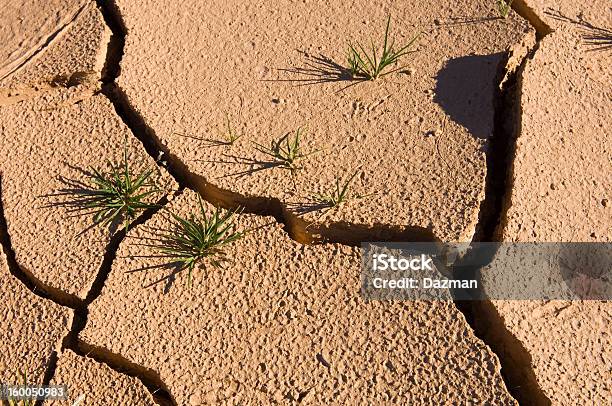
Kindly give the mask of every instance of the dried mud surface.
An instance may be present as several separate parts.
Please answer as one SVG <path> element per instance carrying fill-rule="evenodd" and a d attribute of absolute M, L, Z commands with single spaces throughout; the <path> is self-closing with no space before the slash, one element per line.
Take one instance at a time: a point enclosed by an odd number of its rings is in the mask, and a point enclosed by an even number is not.
<path fill-rule="evenodd" d="M 612 122 L 609 112 L 612 95 L 609 85 L 612 79 L 609 69 L 610 54 L 593 50 L 576 27 L 565 25 L 543 39 L 536 54 L 526 65 L 521 78 L 521 130 L 516 146 L 510 199 L 502 233 L 503 241 L 520 242 L 538 241 L 561 242 L 579 241 L 590 242 L 612 242 L 610 201 L 612 194 L 610 171 L 612 167 L 612 135 L 609 130 Z M 612 319 L 612 307 L 609 302 L 587 301 L 495 301 L 493 308 L 511 335 L 517 339 L 531 357 L 530 362 L 538 385 L 544 395 L 554 404 L 607 404 L 612 402 L 612 388 L 610 384 L 611 352 L 610 327 Z M 483 283 L 496 278 L 485 273 Z"/>
<path fill-rule="evenodd" d="M 41 298 L 33 293 L 10 273 L 6 257 L 0 249 L 0 298 L 0 313 L 2 317 L 0 321 L 0 382 L 23 383 L 22 375 L 26 373 L 28 381 L 32 384 L 42 384 L 45 375 L 54 357 L 54 353 L 60 348 L 61 340 L 67 333 L 70 327 L 71 313 L 68 308 L 64 308 L 49 300 Z"/>
<path fill-rule="evenodd" d="M 546 24 L 555 30 L 567 24 L 573 24 L 574 28 L 578 28 L 585 31 L 584 34 L 597 34 L 596 28 L 603 28 L 607 27 L 608 31 L 612 28 L 612 6 L 609 1 L 603 0 L 596 0 L 585 2 L 579 2 L 568 0 L 520 0 L 520 2 L 530 9 Z M 587 25 L 580 24 L 579 21 L 586 23 Z M 588 28 L 588 23 L 594 26 Z"/>
<path fill-rule="evenodd" d="M 506 241 L 611 241 L 610 222 L 610 41 L 612 11 L 609 2 L 515 0 L 509 18 L 499 19 L 494 1 L 422 2 L 407 0 L 400 3 L 311 1 L 175 3 L 156 1 L 14 0 L 0 10 L 0 259 L 2 308 L 0 382 L 11 382 L 24 371 L 32 382 L 69 384 L 70 400 L 85 393 L 84 404 L 167 405 L 234 404 L 610 404 L 610 302 L 485 301 L 469 310 L 459 302 L 365 302 L 360 294 L 358 243 L 364 239 L 474 241 L 486 236 Z M 144 213 L 126 235 L 119 226 L 95 227 L 78 237 L 91 223 L 91 216 L 74 216 L 55 194 L 86 178 L 85 170 L 121 160 L 125 137 L 132 168 L 157 165 L 169 197 L 158 200 L 162 208 Z M 207 206 L 247 207 L 237 222 L 247 236 L 226 249 L 231 259 L 222 270 L 206 264 L 195 269 L 192 288 L 172 267 L 141 268 L 164 264 L 142 238 L 168 224 L 168 209 L 183 214 L 196 211 L 198 191 Z M 388 12 L 393 16 L 391 32 L 402 43 L 423 32 L 403 71 L 372 82 L 351 82 L 346 71 L 346 41 L 379 41 Z M 304 152 L 314 151 L 294 173 L 269 164 L 270 158 L 255 149 L 255 142 L 265 145 L 304 126 Z M 312 193 L 329 193 L 337 178 L 345 180 L 355 173 L 352 194 L 369 195 L 332 212 L 312 204 Z M 227 119 L 242 137 L 232 146 L 220 145 Z"/>
<path fill-rule="evenodd" d="M 109 41 L 111 32 L 104 22 L 102 15 L 93 1 L 79 2 L 56 1 L 52 2 L 34 2 L 24 0 L 11 3 L 0 17 L 0 21 L 9 23 L 4 28 L 10 32 L 0 32 L 0 40 L 4 45 L 4 52 L 10 54 L 6 60 L 1 59 L 6 65 L 0 68 L 0 105 L 19 101 L 40 90 L 61 84 L 71 86 L 81 83 L 86 83 L 95 88 L 106 58 L 106 46 Z M 39 29 L 39 41 L 32 31 L 33 27 Z M 47 17 L 42 21 L 29 21 L 35 17 Z M 57 2 L 53 9 L 47 8 Z M 12 26 L 16 22 L 22 22 Z"/>
<path fill-rule="evenodd" d="M 3 137 L 0 141 L 1 156 L 9 158 L 0 161 L 2 189 L 2 202 L 13 249 L 21 270 L 37 280 L 39 287 L 52 293 L 73 305 L 85 298 L 97 276 L 103 262 L 106 249 L 116 231 L 122 228 L 122 224 L 92 226 L 92 215 L 85 214 L 92 210 L 75 211 L 76 207 L 71 206 L 73 190 L 81 190 L 88 181 L 92 168 L 110 169 L 107 161 L 123 162 L 124 144 L 128 149 L 128 161 L 134 163 L 132 170 L 136 172 L 147 167 L 157 168 L 154 160 L 149 157 L 116 114 L 109 100 L 101 95 L 82 95 L 81 86 L 69 89 L 57 89 L 26 101 L 0 108 L 0 127 Z M 160 183 L 173 187 L 168 175 L 160 171 Z"/>
<path fill-rule="evenodd" d="M 155 229 L 168 229 L 167 213 L 158 213 L 144 226 L 131 231 L 120 248 L 113 269 L 99 298 L 90 306 L 88 322 L 80 338 L 89 345 L 126 357 L 133 362 L 156 372 L 179 405 L 216 403 L 257 404 L 307 402 L 311 404 L 356 404 L 364 399 L 376 403 L 404 403 L 411 399 L 435 397 L 441 402 L 513 403 L 501 380 L 498 360 L 471 332 L 463 317 L 450 302 L 419 302 L 405 303 L 365 302 L 360 293 L 358 249 L 339 246 L 303 246 L 289 239 L 272 218 L 244 215 L 239 218 L 238 230 L 254 230 L 227 249 L 226 255 L 232 260 L 221 270 L 209 265 L 195 271 L 192 288 L 185 287 L 187 279 L 183 273 L 167 279 L 174 269 L 159 268 L 167 262 L 154 257 L 157 251 L 141 246 L 154 236 Z M 193 211 L 197 203 L 196 192 L 188 191 L 168 205 L 171 212 L 186 216 Z"/>
<path fill-rule="evenodd" d="M 64 0 L 54 0 L 42 2 L 34 0 L 18 0 L 6 3 L 0 12 L 0 20 L 2 24 L 0 28 L 0 62 L 0 79 L 4 79 L 13 72 L 43 47 L 46 42 L 72 20 L 84 3 L 80 1 Z"/>
<path fill-rule="evenodd" d="M 87 357 L 82 357 L 67 349 L 59 355 L 56 370 L 50 385 L 66 385 L 69 390 L 68 399 L 64 401 L 46 401 L 44 405 L 71 405 L 82 396 L 81 404 L 95 406 L 117 405 L 128 406 L 151 406 L 156 405 L 151 395 L 143 385 L 137 379 L 120 374 L 107 366 L 99 363 Z"/>
<path fill-rule="evenodd" d="M 143 5 L 127 1 L 116 1 L 128 34 L 118 84 L 130 104 L 154 132 L 160 143 L 187 166 L 187 170 L 217 187 L 246 198 L 261 197 L 280 200 L 289 213 L 301 216 L 305 222 L 344 222 L 372 227 L 379 225 L 430 227 L 438 238 L 447 241 L 469 241 L 473 235 L 484 190 L 486 168 L 485 152 L 493 130 L 495 82 L 505 49 L 523 39 L 530 30 L 528 24 L 514 13 L 506 20 L 495 19 L 495 9 L 478 1 L 463 1 L 450 5 L 406 1 L 400 6 L 386 7 L 367 1 L 328 4 L 287 1 L 253 3 L 218 1 L 206 5 L 193 0 L 174 5 L 152 0 Z M 392 30 L 398 42 L 406 42 L 420 31 L 424 31 L 416 46 L 417 51 L 406 58 L 406 73 L 391 75 L 383 80 L 357 83 L 346 79 L 346 41 L 381 40 L 387 13 L 393 15 Z M 321 151 L 305 159 L 296 173 L 272 165 L 270 157 L 256 150 L 255 142 L 265 146 L 300 127 L 308 128 L 303 140 L 304 152 Z M 358 171 L 352 193 L 373 196 L 349 203 L 343 210 L 326 213 L 310 199 L 314 193 L 330 193 L 337 176 L 345 180 Z M 227 113 L 243 137 L 230 147 L 216 144 L 222 137 Z M 239 197 L 219 195 L 227 203 Z M 177 37 L 175 27 L 180 26 L 183 32 Z M 175 23 L 166 24 L 169 14 Z"/>

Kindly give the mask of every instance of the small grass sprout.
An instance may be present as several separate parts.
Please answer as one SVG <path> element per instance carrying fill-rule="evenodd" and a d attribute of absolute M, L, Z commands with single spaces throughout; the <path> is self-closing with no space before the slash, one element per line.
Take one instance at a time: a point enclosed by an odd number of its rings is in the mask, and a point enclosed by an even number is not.
<path fill-rule="evenodd" d="M 351 200 L 362 199 L 373 194 L 363 196 L 361 195 L 349 195 L 350 185 L 359 172 L 357 171 L 343 183 L 342 182 L 341 178 L 336 178 L 335 186 L 328 194 L 313 194 L 312 198 L 316 203 L 323 204 L 330 209 L 337 209 L 345 203 Z"/>
<path fill-rule="evenodd" d="M 144 210 L 156 207 L 155 203 L 148 201 L 151 196 L 160 192 L 152 176 L 156 172 L 152 169 L 147 169 L 137 174 L 132 173 L 127 158 L 127 142 L 126 142 L 122 164 L 116 164 L 109 161 L 110 171 L 106 172 L 90 167 L 91 174 L 90 183 L 87 188 L 75 191 L 77 203 L 82 209 L 92 209 L 90 213 L 94 215 L 94 224 L 108 225 L 116 219 L 123 218 L 126 229 L 129 227 L 129 223 L 135 219 L 138 213 Z"/>
<path fill-rule="evenodd" d="M 225 145 L 231 146 L 239 139 L 245 134 L 239 133 L 234 126 L 231 119 L 230 114 L 226 112 L 225 115 L 225 127 L 222 133 L 223 139 Z M 239 96 L 240 106 L 238 114 L 239 118 L 243 117 L 242 116 L 242 111 L 244 103 L 243 98 Z"/>
<path fill-rule="evenodd" d="M 298 128 L 295 133 L 294 137 L 290 137 L 290 132 L 276 141 L 271 141 L 270 147 L 266 147 L 260 144 L 256 143 L 256 149 L 261 152 L 273 158 L 275 162 L 284 167 L 293 171 L 299 168 L 297 162 L 305 158 L 320 151 L 317 150 L 306 153 L 304 153 L 302 149 L 301 138 L 305 132 L 302 128 Z"/>
<path fill-rule="evenodd" d="M 498 10 L 502 18 L 506 19 L 509 15 L 511 8 L 511 7 L 513 0 L 497 0 Z"/>
<path fill-rule="evenodd" d="M 188 270 L 188 285 L 191 286 L 192 276 L 194 268 L 205 259 L 208 259 L 211 265 L 216 268 L 222 268 L 222 264 L 226 259 L 223 248 L 243 237 L 244 232 L 237 232 L 234 221 L 237 211 L 224 211 L 218 207 L 210 216 L 207 212 L 200 197 L 198 195 L 199 213 L 184 218 L 171 212 L 173 223 L 170 229 L 162 232 L 158 237 L 156 247 L 163 256 L 178 265 L 178 271 Z"/>
<path fill-rule="evenodd" d="M 379 55 L 374 43 L 371 44 L 371 54 L 369 54 L 365 47 L 358 43 L 355 45 L 349 43 L 348 50 L 348 67 L 353 77 L 362 77 L 369 80 L 374 80 L 380 77 L 402 70 L 405 67 L 400 67 L 390 71 L 384 72 L 386 68 L 397 63 L 402 57 L 412 52 L 410 48 L 420 36 L 420 33 L 415 36 L 404 46 L 396 50 L 394 39 L 389 42 L 389 33 L 391 18 L 389 14 L 387 21 L 384 38 L 384 42 L 381 54 Z"/>
<path fill-rule="evenodd" d="M 231 146 L 239 139 L 245 134 L 239 133 L 234 127 L 231 120 L 230 116 L 227 112 L 225 115 L 225 128 L 222 133 L 223 139 L 225 145 Z"/>

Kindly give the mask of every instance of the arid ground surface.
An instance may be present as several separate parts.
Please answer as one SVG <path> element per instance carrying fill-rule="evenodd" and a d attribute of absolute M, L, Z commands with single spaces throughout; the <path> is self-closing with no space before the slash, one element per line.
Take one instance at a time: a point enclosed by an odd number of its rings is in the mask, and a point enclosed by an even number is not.
<path fill-rule="evenodd" d="M 366 301 L 361 294 L 359 241 L 481 242 L 612 242 L 612 74 L 612 6 L 609 1 L 515 0 L 507 18 L 501 18 L 496 1 L 254 1 L 4 0 L 0 10 L 0 305 L 0 382 L 16 382 L 24 372 L 31 384 L 65 384 L 69 399 L 48 404 L 119 405 L 282 404 L 612 404 L 612 307 L 608 301 L 486 301 L 469 304 L 446 301 Z M 184 272 L 175 275 L 146 243 L 157 231 L 171 226 L 170 212 L 185 216 L 198 210 L 200 197 L 205 211 L 241 208 L 235 224 L 246 236 L 227 247 L 228 264 L 221 268 L 197 266 L 190 285 Z M 149 197 L 156 205 L 143 211 L 126 230 L 122 222 L 93 225 L 92 215 L 77 212 L 65 197 L 88 180 L 89 172 L 126 158 L 135 172 L 153 167 L 160 190 Z M 411 52 L 401 60 L 402 69 L 374 81 L 354 79 L 346 66 L 347 43 L 382 36 L 387 16 L 392 15 L 391 35 L 404 44 L 420 33 Z M 305 157 L 295 171 L 279 166 L 260 148 L 302 128 Z M 329 209 L 311 199 L 352 178 L 349 201 L 338 209 Z M 228 129 L 241 136 L 231 145 L 223 141 Z M 484 292 L 496 275 L 483 273 Z"/>

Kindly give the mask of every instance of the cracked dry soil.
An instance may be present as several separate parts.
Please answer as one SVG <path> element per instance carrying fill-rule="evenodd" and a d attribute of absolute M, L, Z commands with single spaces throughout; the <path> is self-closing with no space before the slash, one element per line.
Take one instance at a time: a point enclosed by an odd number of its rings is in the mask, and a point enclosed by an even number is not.
<path fill-rule="evenodd" d="M 368 2 L 200 2 L 193 0 L 175 4 L 158 1 L 16 0 L 0 11 L 0 255 L 2 302 L 0 383 L 26 372 L 31 383 L 68 385 L 68 399 L 44 404 L 127 405 L 272 404 L 606 404 L 612 401 L 610 382 L 610 308 L 608 302 L 366 302 L 360 293 L 358 244 L 363 241 L 611 241 L 611 187 L 609 35 L 612 10 L 604 0 L 582 5 L 567 1 L 515 0 L 508 19 L 497 17 L 495 2 L 424 3 L 408 0 L 388 5 Z M 168 279 L 146 247 L 133 243 L 169 221 L 164 210 L 187 214 L 196 208 L 198 194 L 207 207 L 243 208 L 238 229 L 255 230 L 231 247 L 232 264 L 218 271 L 196 269 L 194 285 L 188 288 L 181 275 Z M 143 211 L 128 230 L 98 226 L 79 236 L 92 218 L 73 215 L 62 205 L 49 205 L 47 196 L 82 178 L 87 169 L 121 157 L 126 138 L 130 163 L 156 167 L 164 189 L 155 198 L 159 208 Z M 416 51 L 408 56 L 408 70 L 373 82 L 351 83 L 341 73 L 346 41 L 377 36 L 388 13 L 393 17 L 392 31 L 401 41 L 422 30 Z M 265 144 L 302 125 L 308 128 L 304 143 L 317 152 L 295 174 L 267 165 L 252 143 Z M 354 187 L 358 194 L 377 193 L 324 216 L 308 210 L 307 196 L 326 190 L 338 175 L 348 176 L 358 171 Z M 228 111 L 245 135 L 232 147 L 215 143 Z M 566 155 L 577 151 L 579 162 L 568 166 Z M 556 336 L 542 341 L 548 330 Z"/>

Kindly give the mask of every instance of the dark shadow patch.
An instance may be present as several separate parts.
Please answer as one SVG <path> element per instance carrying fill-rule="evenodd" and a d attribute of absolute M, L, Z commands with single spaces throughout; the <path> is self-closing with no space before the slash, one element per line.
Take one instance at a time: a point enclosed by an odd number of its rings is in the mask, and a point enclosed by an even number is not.
<path fill-rule="evenodd" d="M 463 126 L 475 137 L 481 139 L 490 138 L 493 124 L 495 84 L 498 74 L 499 63 L 504 57 L 503 52 L 490 55 L 472 55 L 449 59 L 438 73 L 434 100 L 450 117 L 454 121 Z"/>

